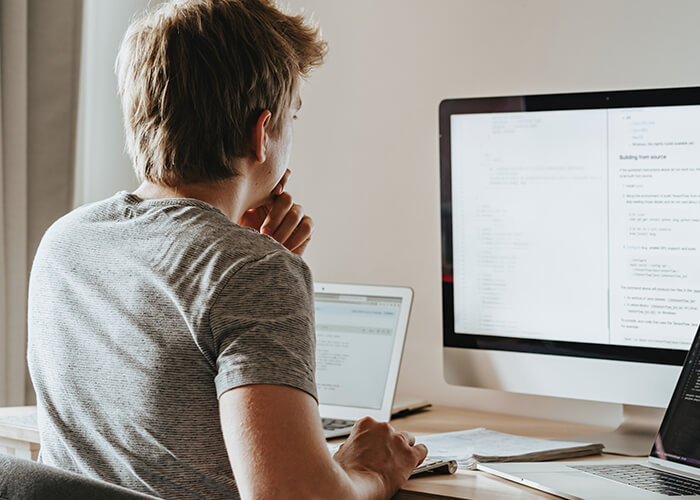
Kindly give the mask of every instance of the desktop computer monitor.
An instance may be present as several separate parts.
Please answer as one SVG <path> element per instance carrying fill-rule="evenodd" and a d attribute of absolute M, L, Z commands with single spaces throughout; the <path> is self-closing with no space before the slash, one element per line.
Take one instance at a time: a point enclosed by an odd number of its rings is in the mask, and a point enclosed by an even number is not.
<path fill-rule="evenodd" d="M 700 317 L 700 87 L 648 90 L 458 99 L 443 100 L 439 113 L 440 140 L 444 375 L 448 383 L 540 395 L 619 403 L 631 414 L 634 407 L 666 407 Z"/>

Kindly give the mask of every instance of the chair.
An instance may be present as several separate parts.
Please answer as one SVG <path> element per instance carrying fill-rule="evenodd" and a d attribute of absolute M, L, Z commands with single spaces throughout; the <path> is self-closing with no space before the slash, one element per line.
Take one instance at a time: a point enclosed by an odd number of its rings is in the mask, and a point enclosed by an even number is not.
<path fill-rule="evenodd" d="M 148 499 L 153 500 L 157 498 L 102 481 L 89 478 L 53 467 L 10 455 L 0 454 L 0 500 L 42 500 L 46 499 L 59 500 L 125 500 Z"/>

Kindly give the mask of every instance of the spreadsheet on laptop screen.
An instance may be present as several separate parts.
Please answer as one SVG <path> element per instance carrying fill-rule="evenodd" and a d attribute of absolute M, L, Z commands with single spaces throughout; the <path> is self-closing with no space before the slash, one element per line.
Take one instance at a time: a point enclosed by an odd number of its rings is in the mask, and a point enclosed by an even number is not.
<path fill-rule="evenodd" d="M 379 409 L 383 400 L 401 306 L 401 298 L 387 297 L 315 293 L 316 343 L 316 380 L 320 404 Z"/>

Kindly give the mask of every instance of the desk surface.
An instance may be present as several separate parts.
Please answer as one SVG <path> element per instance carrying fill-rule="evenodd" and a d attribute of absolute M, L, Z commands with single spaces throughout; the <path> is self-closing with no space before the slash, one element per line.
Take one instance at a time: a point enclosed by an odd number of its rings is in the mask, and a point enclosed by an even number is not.
<path fill-rule="evenodd" d="M 0 407 L 0 437 L 8 438 L 35 444 L 39 445 L 39 432 L 36 423 L 36 406 L 23 406 L 21 407 Z"/>
<path fill-rule="evenodd" d="M 492 430 L 534 437 L 560 439 L 582 434 L 589 434 L 607 430 L 602 428 L 561 422 L 443 407 L 434 407 L 428 410 L 392 421 L 394 427 L 417 435 L 468 429 L 478 427 L 486 427 Z M 430 498 L 482 499 L 486 500 L 507 498 L 524 500 L 548 498 L 553 499 L 557 497 L 481 472 L 460 470 L 454 475 L 441 475 L 410 480 L 394 498 L 396 500 L 410 500 Z M 36 444 L 40 443 L 38 430 L 19 425 L 2 423 L 3 417 L 13 416 L 22 420 L 35 412 L 35 407 L 16 407 L 14 408 L 0 408 L 0 436 Z M 601 455 L 578 460 L 601 459 Z"/>
<path fill-rule="evenodd" d="M 468 429 L 478 427 L 486 427 L 492 430 L 540 438 L 564 439 L 572 436 L 602 432 L 609 429 L 598 427 L 522 417 L 488 413 L 444 407 L 435 407 L 427 411 L 392 421 L 394 427 L 417 435 Z M 454 475 L 437 476 L 411 479 L 393 499 L 402 500 L 431 498 L 482 499 L 555 499 L 556 497 L 482 472 L 460 470 Z M 577 460 L 601 460 L 600 454 Z"/>

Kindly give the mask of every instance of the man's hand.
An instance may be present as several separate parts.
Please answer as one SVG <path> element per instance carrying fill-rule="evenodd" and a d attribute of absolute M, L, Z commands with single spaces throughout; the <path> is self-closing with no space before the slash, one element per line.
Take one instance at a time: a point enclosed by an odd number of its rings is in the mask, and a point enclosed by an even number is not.
<path fill-rule="evenodd" d="M 427 450 L 423 444 L 412 446 L 413 438 L 407 434 L 395 432 L 390 425 L 367 418 L 359 421 L 349 437 L 332 458 L 328 450 L 321 425 L 316 401 L 308 394 L 288 386 L 269 384 L 238 386 L 220 396 L 220 408 L 222 432 L 241 499 L 270 500 L 309 498 L 341 500 L 387 500 L 401 487 L 412 471 L 426 456 Z"/>
<path fill-rule="evenodd" d="M 273 198 L 271 202 L 245 212 L 237 224 L 252 228 L 262 233 L 272 237 L 294 253 L 301 256 L 309 243 L 314 229 L 314 224 L 311 218 L 305 214 L 301 205 L 294 203 L 291 195 L 283 190 L 290 174 L 288 169 L 272 193 Z"/>
<path fill-rule="evenodd" d="M 406 432 L 396 432 L 390 424 L 377 422 L 367 416 L 356 423 L 349 437 L 341 446 L 333 457 L 349 475 L 357 474 L 365 476 L 374 474 L 378 476 L 383 486 L 387 497 L 393 495 L 405 482 L 409 477 L 414 469 L 424 460 L 428 452 L 426 446 L 422 444 L 415 444 L 415 438 Z"/>

